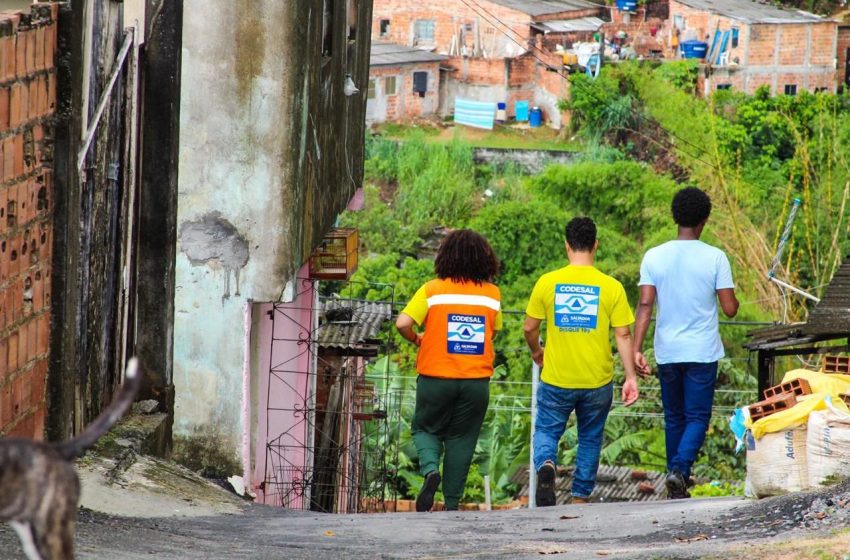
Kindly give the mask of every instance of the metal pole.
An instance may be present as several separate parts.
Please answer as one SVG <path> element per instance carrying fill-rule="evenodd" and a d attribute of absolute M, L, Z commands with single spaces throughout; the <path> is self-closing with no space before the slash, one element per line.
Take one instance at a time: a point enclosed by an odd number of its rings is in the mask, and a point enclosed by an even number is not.
<path fill-rule="evenodd" d="M 785 282 L 781 281 L 774 277 L 769 277 L 769 281 L 770 281 L 776 284 L 800 295 L 817 303 L 819 303 L 820 299 L 813 295 L 808 293 Z"/>
<path fill-rule="evenodd" d="M 529 454 L 530 458 L 529 471 L 529 508 L 536 508 L 536 498 L 537 476 L 536 470 L 534 467 L 534 447 L 533 443 L 534 439 L 536 425 L 537 405 L 537 397 L 540 375 L 540 368 L 537 363 L 532 360 L 532 385 L 531 414 L 530 449 Z"/>

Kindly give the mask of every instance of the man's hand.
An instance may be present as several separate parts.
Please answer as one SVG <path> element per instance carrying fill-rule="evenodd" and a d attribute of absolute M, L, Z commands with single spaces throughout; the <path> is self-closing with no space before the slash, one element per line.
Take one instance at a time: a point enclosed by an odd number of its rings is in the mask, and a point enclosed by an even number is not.
<path fill-rule="evenodd" d="M 533 360 L 542 370 L 543 367 L 544 351 L 542 348 L 536 351 L 532 351 L 531 355 Z"/>
<path fill-rule="evenodd" d="M 639 392 L 636 379 L 631 378 L 625 380 L 622 387 L 621 399 L 624 406 L 628 407 L 636 402 L 639 396 Z"/>
<path fill-rule="evenodd" d="M 651 368 L 642 352 L 636 352 L 634 357 L 636 372 L 640 377 L 645 379 L 650 377 L 651 372 Z"/>

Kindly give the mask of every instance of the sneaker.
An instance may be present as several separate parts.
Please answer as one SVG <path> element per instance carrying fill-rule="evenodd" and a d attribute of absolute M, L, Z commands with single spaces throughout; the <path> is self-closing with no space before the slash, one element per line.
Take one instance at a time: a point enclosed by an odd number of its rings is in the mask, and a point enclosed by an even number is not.
<path fill-rule="evenodd" d="M 556 470 L 554 465 L 551 461 L 547 461 L 543 465 L 537 472 L 537 485 L 535 497 L 537 506 L 540 507 L 554 506 L 556 502 L 555 489 Z"/>
<path fill-rule="evenodd" d="M 680 471 L 674 469 L 674 470 L 669 473 L 666 478 L 665 483 L 667 489 L 668 499 L 682 499 L 690 497 L 687 488 L 686 480 Z"/>
<path fill-rule="evenodd" d="M 585 497 L 575 496 L 571 496 L 568 503 L 571 504 L 586 504 L 590 503 L 590 502 L 589 498 Z"/>
<path fill-rule="evenodd" d="M 441 477 L 438 471 L 432 471 L 426 475 L 423 485 L 416 499 L 416 512 L 426 512 L 432 509 L 434 502 L 434 497 L 441 481 Z"/>

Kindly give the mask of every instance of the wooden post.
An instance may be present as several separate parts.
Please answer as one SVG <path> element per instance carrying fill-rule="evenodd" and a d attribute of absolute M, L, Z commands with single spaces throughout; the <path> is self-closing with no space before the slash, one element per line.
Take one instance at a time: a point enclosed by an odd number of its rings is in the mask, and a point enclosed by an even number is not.
<path fill-rule="evenodd" d="M 758 398 L 761 398 L 765 389 L 773 384 L 773 375 L 775 363 L 775 356 L 770 350 L 759 350 L 757 356 L 758 366 L 757 370 L 758 386 Z"/>

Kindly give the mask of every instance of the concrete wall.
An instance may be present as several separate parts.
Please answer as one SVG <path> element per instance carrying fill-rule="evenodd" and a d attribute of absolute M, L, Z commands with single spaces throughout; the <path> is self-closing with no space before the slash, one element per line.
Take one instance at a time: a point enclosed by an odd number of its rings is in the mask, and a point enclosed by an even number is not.
<path fill-rule="evenodd" d="M 253 0 L 241 3 L 211 3 L 200 0 L 185 0 L 183 33 L 174 336 L 175 446 L 179 437 L 198 436 L 239 457 L 246 428 L 242 421 L 245 404 L 243 377 L 248 361 L 246 311 L 249 302 L 278 301 L 288 281 L 308 257 L 362 181 L 365 95 L 368 75 L 370 0 L 331 0 L 326 22 L 322 0 Z M 350 75 L 361 93 L 346 97 L 343 92 L 346 74 Z M 356 8 L 348 19 L 346 5 Z"/>
<path fill-rule="evenodd" d="M 0 14 L 0 436 L 11 435 L 41 439 L 44 435 L 50 325 L 53 218 L 52 125 L 56 104 L 56 75 L 54 67 L 58 5 L 41 5 L 25 12 L 8 12 Z"/>

